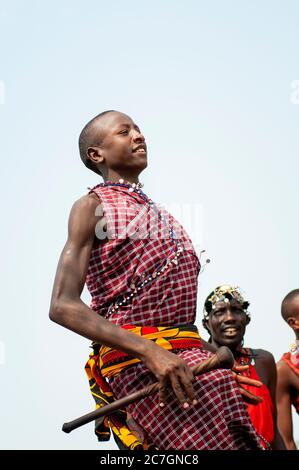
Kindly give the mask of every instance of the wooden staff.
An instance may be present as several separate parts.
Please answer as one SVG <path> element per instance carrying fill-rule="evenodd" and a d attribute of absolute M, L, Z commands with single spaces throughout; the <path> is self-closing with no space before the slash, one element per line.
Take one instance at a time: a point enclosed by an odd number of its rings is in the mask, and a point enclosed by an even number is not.
<path fill-rule="evenodd" d="M 114 412 L 119 409 L 124 408 L 133 402 L 159 391 L 159 383 L 157 382 L 118 400 L 116 400 L 112 403 L 104 406 L 73 420 L 73 421 L 63 424 L 62 429 L 65 433 L 69 433 L 75 429 L 92 421 L 101 417 L 112 414 Z M 234 358 L 232 353 L 229 348 L 224 346 L 219 348 L 215 354 L 211 357 L 190 368 L 195 376 L 212 371 L 216 369 L 231 369 L 234 364 Z"/>

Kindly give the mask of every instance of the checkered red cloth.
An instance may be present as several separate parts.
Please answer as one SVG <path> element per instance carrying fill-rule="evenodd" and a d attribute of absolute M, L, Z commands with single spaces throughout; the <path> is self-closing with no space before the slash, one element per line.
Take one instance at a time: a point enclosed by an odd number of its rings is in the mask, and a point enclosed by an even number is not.
<path fill-rule="evenodd" d="M 129 294 L 142 277 L 163 265 L 168 257 L 173 256 L 173 243 L 170 237 L 149 237 L 146 228 L 153 217 L 153 208 L 138 193 L 129 193 L 127 187 L 97 185 L 90 190 L 99 196 L 107 226 L 108 240 L 103 243 L 100 241 L 95 243 L 91 255 L 86 281 L 87 286 L 92 296 L 91 308 L 114 323 L 120 325 L 129 324 L 155 326 L 165 326 L 194 323 L 196 313 L 197 279 L 200 268 L 200 263 L 189 237 L 179 223 L 164 211 L 163 213 L 174 226 L 184 249 L 179 259 L 178 265 L 173 265 L 141 290 L 126 305 L 122 305 L 117 312 L 111 314 L 111 306 L 125 294 Z M 230 371 L 218 370 L 202 375 L 194 380 L 194 386 L 199 404 L 187 410 L 183 409 L 170 389 L 167 404 L 162 410 L 159 406 L 157 393 L 127 407 L 128 411 L 159 449 L 260 449 L 259 440 L 252 425 L 234 379 Z M 157 380 L 142 363 L 131 367 L 109 381 L 114 394 L 118 399 L 152 383 Z M 211 355 L 206 351 L 194 349 L 177 352 L 190 366 L 200 362 Z M 139 231 L 145 238 L 133 239 L 122 233 L 124 227 L 134 225 L 135 216 L 141 212 L 143 223 Z M 161 231 L 161 223 L 157 221 L 157 233 Z"/>
<path fill-rule="evenodd" d="M 147 437 L 158 449 L 163 450 L 175 449 L 180 450 L 250 450 L 261 449 L 261 445 L 246 410 L 235 381 L 230 371 L 218 369 L 214 371 L 198 376 L 193 383 L 198 404 L 186 410 L 182 408 L 177 399 L 169 387 L 166 405 L 162 410 L 159 406 L 157 393 L 127 407 L 128 411 L 141 428 L 145 431 Z M 111 380 L 110 385 L 116 398 L 121 398 L 156 381 L 154 377 L 141 363 L 125 371 L 120 375 Z M 177 353 L 191 366 L 211 356 L 209 352 L 198 349 L 193 349 Z"/>
<path fill-rule="evenodd" d="M 163 215 L 169 218 L 169 222 L 173 224 L 175 233 L 179 236 L 184 250 L 181 254 L 178 267 L 174 265 L 148 285 L 127 305 L 123 305 L 115 315 L 108 312 L 109 307 L 125 293 L 129 294 L 144 274 L 150 273 L 165 263 L 165 258 L 173 256 L 173 244 L 168 234 L 163 232 L 162 223 L 151 224 L 151 230 L 146 231 L 144 227 L 148 228 L 150 223 L 156 221 L 155 212 L 138 193 L 129 193 L 127 188 L 116 186 L 103 187 L 98 185 L 90 190 L 98 195 L 102 202 L 103 214 L 106 220 L 108 233 L 111 238 L 105 244 L 98 240 L 92 251 L 86 280 L 86 284 L 92 297 L 91 308 L 115 323 L 119 325 L 128 324 L 155 326 L 167 326 L 177 324 L 194 323 L 196 312 L 197 279 L 200 268 L 199 261 L 190 239 L 180 224 L 171 216 L 163 210 Z M 140 213 L 144 214 L 136 223 L 143 238 L 133 239 L 126 236 L 120 238 L 125 228 L 130 226 L 130 235 L 137 229 L 132 223 Z M 154 236 L 152 227 L 158 225 L 158 238 Z"/>

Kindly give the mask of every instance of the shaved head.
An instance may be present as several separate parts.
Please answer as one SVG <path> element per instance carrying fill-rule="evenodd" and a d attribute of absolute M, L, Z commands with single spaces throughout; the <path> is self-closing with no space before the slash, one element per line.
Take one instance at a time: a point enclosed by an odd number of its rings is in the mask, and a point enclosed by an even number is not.
<path fill-rule="evenodd" d="M 89 147 L 93 146 L 97 146 L 101 143 L 97 126 L 96 126 L 103 116 L 107 115 L 105 114 L 117 112 L 113 110 L 108 110 L 99 114 L 89 121 L 85 126 L 81 132 L 79 138 L 79 147 L 80 155 L 81 159 L 86 167 L 98 174 L 102 176 L 101 172 L 97 166 L 89 157 L 87 151 Z M 97 128 L 97 132 L 95 132 L 96 128 Z"/>
<path fill-rule="evenodd" d="M 130 180 L 136 178 L 147 167 L 147 149 L 144 137 L 136 123 L 128 115 L 118 111 L 110 110 L 99 114 L 89 121 L 80 134 L 79 141 L 80 156 L 85 166 L 99 175 L 101 175 L 104 181 L 112 177 L 118 179 L 122 178 Z"/>
<path fill-rule="evenodd" d="M 295 289 L 288 293 L 285 297 L 282 302 L 281 309 L 281 313 L 284 320 L 287 321 L 291 317 L 298 317 L 299 319 L 299 289 Z"/>

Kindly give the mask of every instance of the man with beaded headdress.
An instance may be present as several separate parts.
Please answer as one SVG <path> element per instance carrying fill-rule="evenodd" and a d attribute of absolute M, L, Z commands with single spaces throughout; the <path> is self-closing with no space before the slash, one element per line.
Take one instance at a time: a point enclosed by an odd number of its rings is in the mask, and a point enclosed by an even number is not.
<path fill-rule="evenodd" d="M 246 327 L 250 321 L 250 315 L 248 311 L 249 303 L 244 297 L 239 287 L 228 285 L 222 285 L 217 287 L 210 293 L 205 302 L 204 307 L 203 325 L 210 335 L 209 342 L 216 347 L 226 346 L 230 348 L 234 355 L 236 362 L 241 365 L 248 365 L 249 369 L 241 374 L 245 376 L 262 382 L 262 386 L 256 389 L 245 382 L 242 385 L 243 389 L 241 393 L 250 401 L 250 395 L 254 390 L 255 395 L 260 396 L 260 403 L 256 405 L 247 402 L 247 410 L 264 446 L 267 448 L 281 450 L 285 448 L 281 438 L 277 429 L 276 418 L 276 370 L 274 358 L 271 353 L 262 349 L 254 349 L 243 346 Z"/>
<path fill-rule="evenodd" d="M 283 355 L 277 365 L 278 382 L 277 393 L 278 425 L 282 436 L 285 442 L 287 449 L 293 450 L 297 449 L 293 434 L 292 405 L 299 415 L 299 289 L 295 289 L 288 293 L 282 301 L 281 310 L 282 317 L 294 332 L 295 336 L 295 342 L 291 344 L 290 350 Z"/>
<path fill-rule="evenodd" d="M 184 229 L 173 217 L 154 203 L 142 190 L 138 175 L 147 167 L 147 147 L 141 131 L 129 116 L 115 111 L 107 111 L 97 116 L 86 125 L 80 135 L 79 142 L 81 158 L 86 166 L 104 179 L 74 204 L 69 217 L 69 235 L 57 268 L 50 308 L 50 319 L 93 341 L 93 350 L 86 365 L 91 391 L 98 407 L 127 395 L 154 382 L 159 381 L 159 394 L 151 395 L 95 424 L 99 440 L 109 440 L 111 428 L 117 441 L 129 449 L 154 447 L 160 449 L 261 449 L 260 442 L 245 410 L 239 390 L 231 371 L 218 370 L 194 378 L 190 367 L 210 357 L 213 348 L 202 341 L 194 324 L 196 312 L 197 284 L 200 263 L 191 241 Z M 80 298 L 85 281 L 92 298 L 90 309 Z"/>

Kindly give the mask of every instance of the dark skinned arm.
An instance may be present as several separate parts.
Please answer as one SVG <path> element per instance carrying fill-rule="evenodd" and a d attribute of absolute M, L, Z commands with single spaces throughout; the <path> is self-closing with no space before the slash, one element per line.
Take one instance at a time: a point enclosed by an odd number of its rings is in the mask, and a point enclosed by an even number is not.
<path fill-rule="evenodd" d="M 91 252 L 95 235 L 95 228 L 100 218 L 94 215 L 100 200 L 94 195 L 87 195 L 76 201 L 70 212 L 68 228 L 68 238 L 60 257 L 53 288 L 49 315 L 51 320 L 84 337 L 101 344 L 120 350 L 140 359 L 154 375 L 159 383 L 159 400 L 162 407 L 166 402 L 166 388 L 170 383 L 180 403 L 187 407 L 189 403 L 196 399 L 192 384 L 193 374 L 186 362 L 175 354 L 165 350 L 151 341 L 127 331 L 103 318 L 85 304 L 80 298 L 85 282 Z"/>
<path fill-rule="evenodd" d="M 201 341 L 203 349 L 207 350 L 213 353 L 215 353 L 216 352 L 218 348 L 212 344 L 208 342 L 207 342 L 201 338 Z"/>
<path fill-rule="evenodd" d="M 283 361 L 279 361 L 277 365 L 277 400 L 278 422 L 278 426 L 282 437 L 288 450 L 296 450 L 297 448 L 293 436 L 293 428 L 291 404 L 291 380 L 289 368 L 287 366 Z"/>

